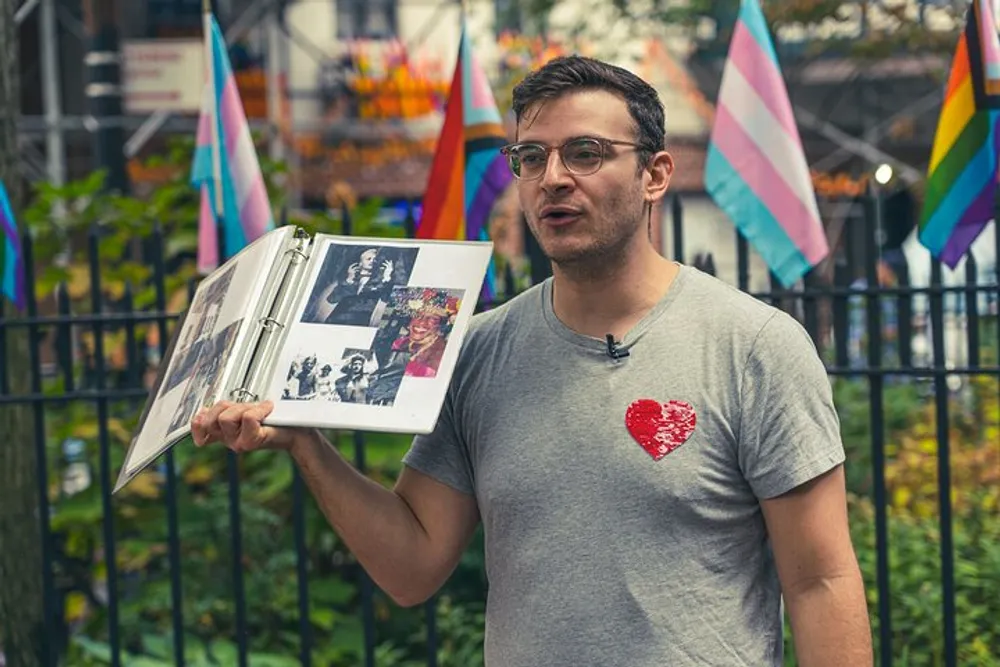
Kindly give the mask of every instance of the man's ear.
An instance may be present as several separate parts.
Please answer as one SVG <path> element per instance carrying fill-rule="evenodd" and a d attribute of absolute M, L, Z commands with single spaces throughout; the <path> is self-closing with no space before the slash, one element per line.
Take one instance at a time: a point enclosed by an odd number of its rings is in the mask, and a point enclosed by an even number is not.
<path fill-rule="evenodd" d="M 672 156 L 666 151 L 660 151 L 652 156 L 644 173 L 644 195 L 647 202 L 651 205 L 664 197 L 668 189 L 675 165 Z"/>

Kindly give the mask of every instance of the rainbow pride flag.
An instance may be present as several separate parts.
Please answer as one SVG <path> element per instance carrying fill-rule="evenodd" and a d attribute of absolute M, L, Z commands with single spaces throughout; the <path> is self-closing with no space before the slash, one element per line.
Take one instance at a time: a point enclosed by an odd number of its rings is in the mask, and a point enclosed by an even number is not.
<path fill-rule="evenodd" d="M 780 68 L 762 12 L 756 0 L 743 0 L 724 69 L 706 161 L 705 187 L 716 203 L 757 251 L 775 276 L 788 288 L 827 256 L 829 249 L 817 204 L 810 174 Z"/>
<path fill-rule="evenodd" d="M 918 239 L 937 258 L 953 270 L 994 215 L 994 200 L 997 186 L 1000 143 L 998 124 L 1000 117 L 1000 44 L 990 2 L 973 0 L 968 12 L 965 29 L 958 42 L 932 148 L 923 207 L 918 229 Z"/>
<path fill-rule="evenodd" d="M 487 223 L 492 206 L 510 184 L 513 178 L 499 149 L 507 142 L 502 120 L 487 78 L 474 56 L 467 31 L 463 24 L 459 51 L 445 111 L 443 127 L 439 137 L 423 202 L 423 211 L 415 235 L 422 239 L 483 240 L 488 238 Z M 488 299 L 495 296 L 495 278 L 492 263 L 485 282 L 483 296 Z"/>
<path fill-rule="evenodd" d="M 0 275 L 3 279 L 0 283 L 0 294 L 11 300 L 17 309 L 23 311 L 26 305 L 25 269 L 22 248 L 19 234 L 7 191 L 4 184 L 0 181 L 0 229 L 2 229 L 2 243 L 0 243 Z"/>
<path fill-rule="evenodd" d="M 204 25 L 206 43 L 207 79 L 204 89 L 192 170 L 191 184 L 201 189 L 201 200 L 197 264 L 200 272 L 208 273 L 219 265 L 218 225 L 221 225 L 225 247 L 223 261 L 275 226 L 268 196 L 250 131 L 221 30 L 212 13 L 205 12 Z"/>

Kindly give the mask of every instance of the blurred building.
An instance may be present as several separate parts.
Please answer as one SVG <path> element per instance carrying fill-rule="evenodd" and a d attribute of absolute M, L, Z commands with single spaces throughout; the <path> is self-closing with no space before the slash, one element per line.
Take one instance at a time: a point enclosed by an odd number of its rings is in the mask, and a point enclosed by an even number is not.
<path fill-rule="evenodd" d="M 246 111 L 260 138 L 260 151 L 288 163 L 288 190 L 294 207 L 320 209 L 373 197 L 385 199 L 390 217 L 409 205 L 419 211 L 457 52 L 461 4 L 453 0 L 213 0 L 213 9 L 230 42 L 230 54 Z M 930 151 L 957 26 L 950 3 L 914 0 L 901 9 L 918 18 L 921 39 L 942 48 L 926 51 L 899 49 L 859 59 L 855 47 L 892 31 L 891 9 L 876 3 L 844 3 L 843 20 L 808 27 L 783 27 L 775 40 L 826 223 L 839 253 L 851 253 L 839 231 L 845 219 L 860 215 L 860 200 L 880 159 L 891 159 L 897 177 L 887 186 L 894 197 L 884 219 L 884 250 L 900 252 L 916 221 L 920 192 L 912 184 L 922 178 Z M 688 262 L 698 256 L 729 282 L 738 280 L 734 227 L 704 193 L 703 170 L 713 108 L 738 2 L 714 3 L 692 31 L 662 22 L 631 25 L 614 18 L 611 0 L 565 0 L 540 22 L 528 24 L 516 0 L 467 0 L 467 21 L 476 54 L 492 79 L 500 108 L 507 108 L 511 83 L 526 71 L 561 53 L 582 52 L 611 60 L 640 74 L 659 90 L 667 106 L 668 145 L 678 165 L 671 189 L 683 199 L 680 249 L 669 205 L 662 208 L 656 235 L 666 255 L 682 254 Z M 201 0 L 117 0 L 117 24 L 122 46 L 125 116 L 114 121 L 124 127 L 130 179 L 135 189 L 152 188 L 167 174 L 143 165 L 142 159 L 161 150 L 169 136 L 194 136 L 201 90 Z M 87 40 L 81 4 L 94 0 L 41 0 L 20 27 L 24 113 L 21 126 L 22 165 L 27 179 L 75 179 L 94 170 L 93 127 L 85 95 Z M 496 224 L 514 248 L 524 243 L 523 229 L 515 231 L 516 203 L 506 198 Z M 767 273 L 755 252 L 750 254 L 751 289 L 767 288 Z"/>

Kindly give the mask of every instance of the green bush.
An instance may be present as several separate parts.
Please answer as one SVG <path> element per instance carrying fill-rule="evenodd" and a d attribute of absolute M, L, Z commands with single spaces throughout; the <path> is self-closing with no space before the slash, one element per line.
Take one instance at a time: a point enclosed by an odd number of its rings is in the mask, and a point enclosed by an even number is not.
<path fill-rule="evenodd" d="M 940 532 L 937 517 L 920 517 L 892 509 L 889 515 L 888 530 L 890 603 L 893 649 L 897 664 L 915 667 L 943 665 L 944 637 L 942 615 Z M 973 511 L 963 516 L 956 516 L 953 526 L 955 567 L 954 571 L 958 657 L 959 664 L 986 667 L 1000 667 L 1000 627 L 995 623 L 1000 614 L 1000 523 L 995 514 Z M 872 620 L 876 651 L 878 644 L 878 625 L 874 510 L 869 499 L 854 499 L 852 503 L 852 531 L 865 581 Z"/>
<path fill-rule="evenodd" d="M 938 449 L 935 408 L 928 382 L 907 382 L 887 385 L 884 400 L 890 604 L 893 648 L 896 664 L 928 667 L 943 664 L 944 637 L 942 616 L 941 549 L 937 469 Z M 987 667 L 1000 665 L 1000 574 L 1000 401 L 995 378 L 983 376 L 970 379 L 961 391 L 949 396 L 949 444 L 957 640 L 959 663 Z M 878 591 L 876 579 L 876 534 L 872 487 L 870 404 L 867 383 L 856 380 L 837 380 L 834 387 L 848 457 L 847 470 L 852 535 L 865 580 L 875 643 L 878 652 Z"/>

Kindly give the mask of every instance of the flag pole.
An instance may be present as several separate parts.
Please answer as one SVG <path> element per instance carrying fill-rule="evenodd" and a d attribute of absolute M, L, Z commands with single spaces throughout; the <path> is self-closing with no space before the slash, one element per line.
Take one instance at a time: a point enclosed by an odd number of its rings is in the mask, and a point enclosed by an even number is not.
<path fill-rule="evenodd" d="M 210 123 L 212 140 L 211 145 L 211 151 L 213 167 L 212 209 L 217 235 L 217 263 L 219 267 L 225 262 L 224 225 L 220 222 L 224 212 L 221 170 L 221 147 L 219 133 L 219 120 L 218 97 L 215 84 L 215 72 L 214 49 L 212 35 L 212 13 L 211 0 L 202 0 L 203 12 L 203 30 L 205 45 L 207 82 L 211 103 Z"/>

